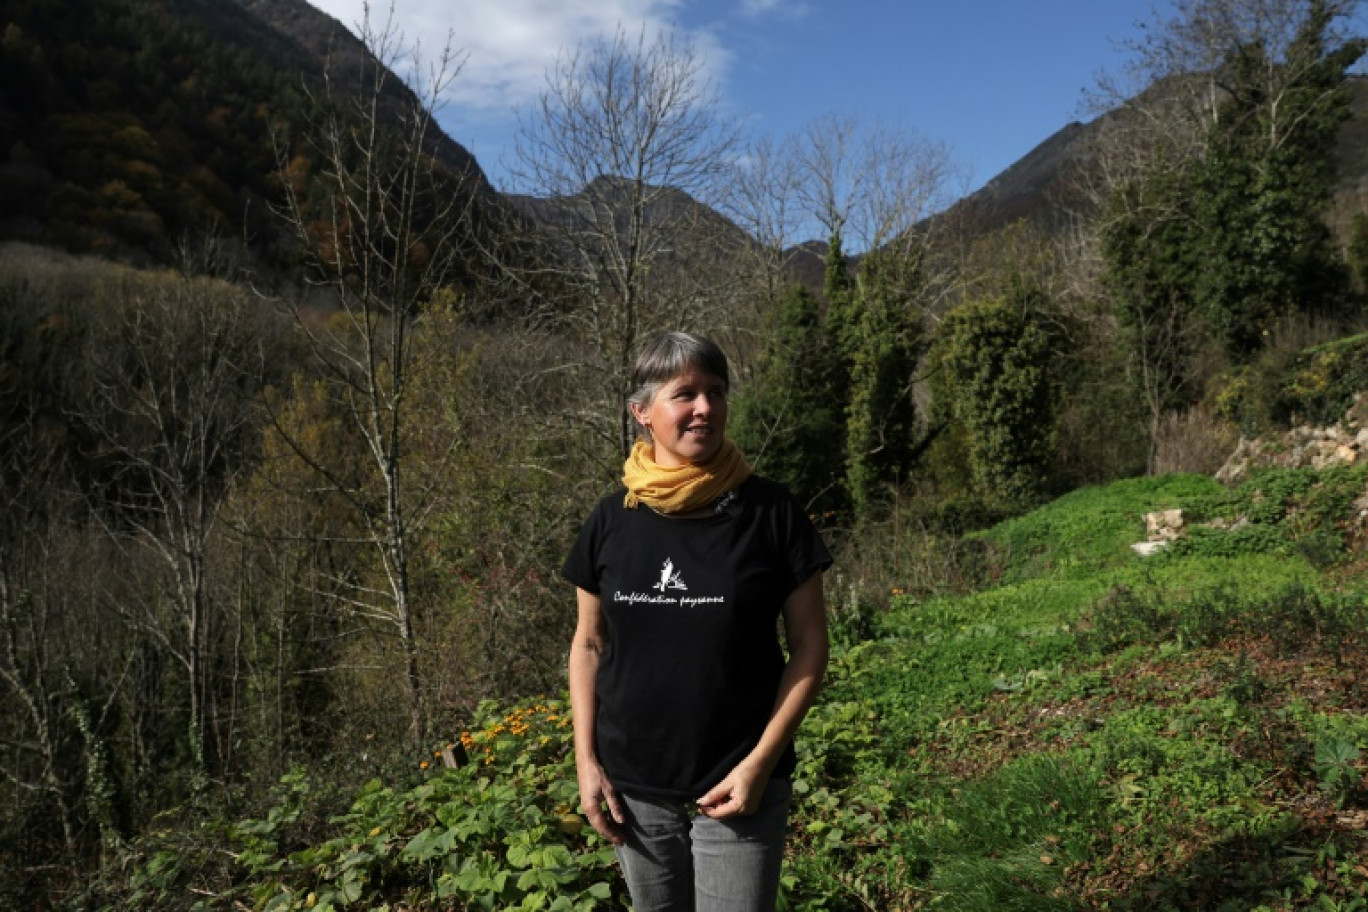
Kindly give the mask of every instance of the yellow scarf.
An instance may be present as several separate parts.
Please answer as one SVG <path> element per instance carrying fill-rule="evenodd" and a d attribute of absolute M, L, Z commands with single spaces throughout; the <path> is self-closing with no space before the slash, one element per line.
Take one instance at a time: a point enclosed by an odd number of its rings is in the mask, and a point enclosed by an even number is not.
<path fill-rule="evenodd" d="M 726 439 L 714 457 L 706 463 L 676 467 L 661 467 L 654 462 L 652 444 L 638 439 L 624 465 L 623 483 L 628 490 L 623 505 L 634 510 L 641 502 L 659 513 L 680 513 L 698 509 L 737 487 L 753 472 L 741 452 L 730 439 Z"/>

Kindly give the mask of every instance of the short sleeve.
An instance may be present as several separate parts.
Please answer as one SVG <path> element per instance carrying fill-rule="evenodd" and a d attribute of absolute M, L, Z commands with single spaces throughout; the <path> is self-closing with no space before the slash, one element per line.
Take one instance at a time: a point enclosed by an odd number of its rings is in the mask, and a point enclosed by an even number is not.
<path fill-rule="evenodd" d="M 824 572 L 833 564 L 833 559 L 818 530 L 792 494 L 785 487 L 777 509 L 780 551 L 789 575 L 789 590 L 795 589 L 816 573 Z"/>
<path fill-rule="evenodd" d="M 598 594 L 600 590 L 601 556 L 606 515 L 605 510 L 606 500 L 600 502 L 585 522 L 561 569 L 562 577 L 579 588 L 591 593 Z"/>

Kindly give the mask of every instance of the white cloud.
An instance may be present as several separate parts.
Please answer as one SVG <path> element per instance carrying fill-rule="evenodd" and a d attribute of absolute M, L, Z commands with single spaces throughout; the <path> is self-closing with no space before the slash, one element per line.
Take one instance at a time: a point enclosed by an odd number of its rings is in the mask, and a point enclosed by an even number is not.
<path fill-rule="evenodd" d="M 811 12 L 811 7 L 805 2 L 794 2 L 794 0 L 742 0 L 741 7 L 741 14 L 748 18 L 757 18 L 763 16 L 776 16 L 793 19 L 801 18 Z"/>
<path fill-rule="evenodd" d="M 748 15 L 758 15 L 770 12 L 779 7 L 784 0 L 743 0 L 742 5 L 742 12 Z"/>
<path fill-rule="evenodd" d="M 614 31 L 620 25 L 632 32 L 642 27 L 650 34 L 674 27 L 686 0 L 396 0 L 395 17 L 408 42 L 419 40 L 427 58 L 439 52 L 449 33 L 453 49 L 465 54 L 465 66 L 449 92 L 448 102 L 468 111 L 498 117 L 535 99 L 544 86 L 546 71 L 561 51 Z M 708 32 L 688 33 L 713 79 L 719 82 L 728 56 Z M 363 17 L 363 0 L 310 0 L 313 4 L 354 30 Z M 372 21 L 383 18 L 387 8 L 382 0 L 372 4 Z M 771 5 L 777 0 L 757 0 Z"/>

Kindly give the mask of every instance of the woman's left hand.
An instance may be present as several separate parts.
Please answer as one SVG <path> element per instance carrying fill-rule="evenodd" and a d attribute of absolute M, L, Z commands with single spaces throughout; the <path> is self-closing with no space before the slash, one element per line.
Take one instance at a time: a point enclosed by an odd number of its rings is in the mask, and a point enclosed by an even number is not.
<path fill-rule="evenodd" d="M 699 811 L 705 816 L 716 819 L 753 814 L 758 808 L 768 780 L 768 775 L 754 771 L 744 766 L 737 766 L 721 781 L 698 800 Z"/>

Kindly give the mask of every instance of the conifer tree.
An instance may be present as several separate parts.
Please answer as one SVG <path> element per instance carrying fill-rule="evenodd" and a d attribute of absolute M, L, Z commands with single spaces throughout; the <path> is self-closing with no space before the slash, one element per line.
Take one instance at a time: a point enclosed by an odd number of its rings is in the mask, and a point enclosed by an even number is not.
<path fill-rule="evenodd" d="M 803 285 L 791 285 L 780 297 L 766 324 L 766 346 L 746 387 L 737 397 L 731 434 L 759 471 L 788 485 L 812 512 L 837 511 L 842 505 L 842 450 L 832 444 L 843 435 L 844 400 L 833 394 L 829 380 L 833 372 L 830 348 L 823 332 L 818 299 Z"/>
<path fill-rule="evenodd" d="M 1347 261 L 1356 283 L 1356 288 L 1360 295 L 1368 294 L 1368 214 L 1360 212 L 1354 215 L 1350 221 L 1347 251 Z"/>
<path fill-rule="evenodd" d="M 1168 167 L 1162 161 L 1152 171 L 1114 195 L 1100 235 L 1106 265 L 1102 277 L 1114 301 L 1121 326 L 1121 338 L 1134 368 L 1149 420 L 1147 467 L 1154 467 L 1156 433 L 1163 414 L 1183 405 L 1189 394 L 1189 379 L 1192 360 L 1205 330 L 1196 302 L 1196 286 L 1202 267 L 1202 244 L 1192 210 L 1191 180 L 1185 167 Z"/>
<path fill-rule="evenodd" d="M 824 325 L 826 340 L 833 360 L 831 381 L 833 394 L 843 403 L 847 400 L 849 389 L 849 375 L 852 358 L 852 347 L 857 316 L 856 284 L 851 272 L 849 260 L 843 249 L 843 237 L 839 225 L 830 236 L 825 264 L 824 291 L 827 303 Z"/>

